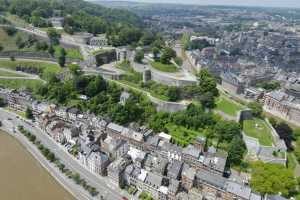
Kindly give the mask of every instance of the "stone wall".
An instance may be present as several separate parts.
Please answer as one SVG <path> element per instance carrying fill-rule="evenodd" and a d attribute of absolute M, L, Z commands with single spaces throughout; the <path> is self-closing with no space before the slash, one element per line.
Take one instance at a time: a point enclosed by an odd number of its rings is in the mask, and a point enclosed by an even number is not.
<path fill-rule="evenodd" d="M 187 109 L 188 105 L 188 104 L 179 103 L 175 102 L 171 102 L 160 100 L 154 97 L 150 96 L 149 95 L 150 101 L 157 105 L 156 106 L 157 111 L 172 112 L 176 112 Z"/>
<path fill-rule="evenodd" d="M 188 85 L 196 85 L 197 83 L 197 82 L 193 80 L 184 79 L 176 78 L 178 77 L 168 75 L 164 73 L 152 70 L 151 71 L 151 76 L 152 80 L 153 80 L 162 84 L 172 86 L 182 87 Z"/>
<path fill-rule="evenodd" d="M 285 144 L 283 140 L 279 138 L 279 137 L 276 131 L 269 122 L 267 118 L 265 121 L 271 130 L 272 137 L 273 141 L 273 145 L 271 146 L 264 146 L 260 144 L 258 139 L 250 136 L 248 136 L 243 132 L 242 131 L 243 139 L 244 141 L 248 151 L 248 155 L 254 156 L 258 158 L 260 160 L 266 163 L 274 163 L 286 165 L 286 153 L 287 149 Z M 251 110 L 242 110 L 244 111 L 240 111 L 237 118 L 237 122 L 238 122 L 242 125 L 244 120 L 248 120 L 253 118 L 252 113 L 251 115 Z M 276 157 L 272 154 L 275 152 L 280 153 L 284 153 L 285 157 Z"/>
<path fill-rule="evenodd" d="M 50 53 L 44 52 L 38 52 L 20 51 L 3 51 L 5 52 L 0 52 L 0 58 L 9 58 L 12 56 L 16 58 L 25 59 L 42 60 L 46 61 L 57 62 L 57 58 L 54 57 L 49 54 Z M 75 62 L 80 63 L 81 61 L 80 59 L 76 59 L 66 58 L 66 63 L 70 63 Z"/>

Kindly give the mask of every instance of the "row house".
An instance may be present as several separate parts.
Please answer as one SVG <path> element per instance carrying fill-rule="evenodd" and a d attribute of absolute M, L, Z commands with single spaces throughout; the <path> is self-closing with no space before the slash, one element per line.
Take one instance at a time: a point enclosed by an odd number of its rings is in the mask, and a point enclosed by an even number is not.
<path fill-rule="evenodd" d="M 154 199 L 165 200 L 175 200 L 180 187 L 180 182 L 174 179 L 168 179 L 159 174 L 153 173 L 141 168 L 137 167 L 136 168 L 134 165 L 130 165 L 126 167 L 124 174 L 124 180 L 127 185 L 132 185 L 142 191 L 145 191 L 151 194 L 151 195 Z"/>
<path fill-rule="evenodd" d="M 8 107 L 9 107 L 16 110 L 20 111 L 24 111 L 28 108 L 31 108 L 33 100 L 31 96 L 29 94 L 22 92 L 17 92 L 13 91 L 7 94 L 7 101 Z"/>
<path fill-rule="evenodd" d="M 245 87 L 245 83 L 238 76 L 231 72 L 225 72 L 221 74 L 222 82 L 222 84 L 221 84 L 225 91 L 226 90 L 228 92 L 232 94 L 243 94 L 244 92 Z"/>
<path fill-rule="evenodd" d="M 124 182 L 123 175 L 126 168 L 131 162 L 130 158 L 123 156 L 124 157 L 120 157 L 110 164 L 107 169 L 107 174 L 108 176 L 113 182 L 114 183 L 122 188 L 123 187 L 125 183 Z"/>
<path fill-rule="evenodd" d="M 48 125 L 46 127 L 46 131 L 55 141 L 59 143 L 63 143 L 65 142 L 65 138 L 63 134 L 62 133 L 63 127 L 64 129 L 64 124 L 63 122 L 58 120 L 53 120 L 55 121 L 50 121 Z"/>
<path fill-rule="evenodd" d="M 287 93 L 280 91 L 273 91 L 265 94 L 264 99 L 264 109 L 274 114 L 276 114 L 283 118 L 297 123 L 298 122 L 300 121 L 300 103 L 299 99 L 298 99 L 293 96 L 287 94 Z"/>
<path fill-rule="evenodd" d="M 93 143 L 88 143 L 82 142 L 80 145 L 80 147 L 78 155 L 79 162 L 87 168 L 92 172 L 101 175 L 106 175 L 106 171 L 107 167 L 109 164 L 109 160 L 108 156 L 104 153 L 100 151 L 100 147 L 97 144 Z"/>
<path fill-rule="evenodd" d="M 63 134 L 66 140 L 66 142 L 74 145 L 76 144 L 80 133 L 80 129 L 76 127 L 68 128 L 70 127 L 64 127 L 63 132 Z"/>
<path fill-rule="evenodd" d="M 182 161 L 197 169 L 203 168 L 209 170 L 210 170 L 221 175 L 223 175 L 225 168 L 227 157 L 227 156 L 226 152 L 218 151 L 213 147 L 209 147 L 208 151 L 207 152 L 203 152 L 199 149 L 203 150 L 202 146 L 200 149 L 197 148 L 193 145 L 188 145 L 186 148 L 182 149 L 182 153 L 181 155 Z"/>
<path fill-rule="evenodd" d="M 214 174 L 206 170 L 198 170 L 196 174 L 195 183 L 195 187 L 200 190 L 202 194 L 205 199 L 224 200 L 230 200 L 234 199 L 239 200 L 261 200 L 261 196 L 252 192 L 250 187 L 233 182 L 229 181 L 225 178 L 219 175 Z"/>
<path fill-rule="evenodd" d="M 124 140 L 120 139 L 115 139 L 109 136 L 107 136 L 101 143 L 101 149 L 108 154 L 111 159 L 114 160 L 118 158 L 123 156 L 123 155 L 127 154 L 127 153 L 129 149 L 128 143 Z"/>
<path fill-rule="evenodd" d="M 131 145 L 139 149 L 143 149 L 144 140 L 144 136 L 142 133 L 134 131 L 134 130 L 118 125 L 114 123 L 109 123 L 107 126 L 106 130 L 108 135 L 115 139 L 121 139 L 125 140 Z"/>
<path fill-rule="evenodd" d="M 167 170 L 168 160 L 162 157 L 153 155 L 153 154 L 148 153 L 146 156 L 146 158 L 144 164 L 144 168 L 148 171 L 162 175 L 164 175 L 165 174 Z"/>
<path fill-rule="evenodd" d="M 184 164 L 183 166 L 181 179 L 182 183 L 182 187 L 187 191 L 189 191 L 193 188 L 195 180 L 196 171 L 195 168 L 191 167 L 188 164 Z"/>
<path fill-rule="evenodd" d="M 175 161 L 170 163 L 169 164 L 167 170 L 167 177 L 169 177 L 169 178 L 177 180 L 177 179 L 179 180 L 181 176 L 181 174 L 183 163 L 179 161 Z"/>
<path fill-rule="evenodd" d="M 52 109 L 53 111 L 54 105 L 50 105 L 49 103 L 45 102 L 34 101 L 31 106 L 32 110 L 34 114 L 39 115 L 43 113 L 46 113 L 51 112 Z"/>

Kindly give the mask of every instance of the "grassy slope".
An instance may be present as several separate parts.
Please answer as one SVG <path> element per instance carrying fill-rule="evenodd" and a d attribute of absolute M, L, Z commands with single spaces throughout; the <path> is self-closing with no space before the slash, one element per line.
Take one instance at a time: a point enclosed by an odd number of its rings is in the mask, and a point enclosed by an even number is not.
<path fill-rule="evenodd" d="M 1 80 L 0 78 L 0 86 L 7 88 L 13 89 L 17 89 L 25 87 L 33 90 L 35 88 L 39 85 L 43 84 L 43 82 L 39 80 L 23 80 L 19 79 L 13 80 Z"/>
<path fill-rule="evenodd" d="M 18 65 L 23 66 L 29 66 L 34 67 L 41 68 L 46 71 L 55 73 L 59 73 L 62 69 L 60 68 L 58 64 L 47 62 L 39 61 L 21 60 L 11 61 L 7 59 L 0 59 L 0 68 L 5 68 L 15 70 Z"/>
<path fill-rule="evenodd" d="M 216 109 L 221 111 L 231 116 L 235 116 L 237 115 L 239 111 L 243 109 L 243 107 L 242 105 L 235 102 L 234 102 L 226 97 L 222 96 L 217 99 L 216 104 L 217 105 Z"/>
<path fill-rule="evenodd" d="M 83 60 L 83 57 L 78 49 L 74 49 L 76 48 L 72 49 L 71 48 L 69 49 L 65 49 L 66 53 L 67 53 L 66 57 L 74 59 L 78 59 Z M 61 47 L 57 46 L 53 49 L 55 49 L 55 57 L 59 57 L 60 55 L 60 51 Z"/>
<path fill-rule="evenodd" d="M 21 74 L 7 71 L 1 70 L 0 71 L 0 76 L 11 77 L 26 77 L 26 75 Z"/>
<path fill-rule="evenodd" d="M 246 135 L 253 137 L 258 139 L 261 145 L 270 146 L 272 145 L 272 137 L 270 128 L 268 126 L 265 121 L 257 118 L 256 118 L 252 120 L 245 120 L 243 123 L 243 128 Z M 256 124 L 258 124 L 258 127 L 256 127 Z"/>

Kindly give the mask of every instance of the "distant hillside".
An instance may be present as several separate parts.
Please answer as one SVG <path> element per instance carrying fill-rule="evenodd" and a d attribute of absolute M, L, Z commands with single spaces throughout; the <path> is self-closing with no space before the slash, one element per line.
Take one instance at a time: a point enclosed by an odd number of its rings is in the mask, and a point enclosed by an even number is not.
<path fill-rule="evenodd" d="M 139 17 L 132 13 L 125 10 L 107 8 L 103 6 L 94 4 L 93 3 L 81 0 L 0 0 L 0 11 L 5 11 L 16 12 L 17 15 L 28 16 L 32 15 L 35 10 L 44 17 L 51 17 L 51 16 L 55 10 L 63 11 L 64 14 L 71 14 L 76 12 L 83 11 L 90 15 L 100 17 L 111 22 L 120 22 L 133 25 L 141 25 L 142 22 Z"/>
<path fill-rule="evenodd" d="M 145 33 L 142 20 L 135 14 L 127 10 L 121 9 L 108 8 L 97 4 L 81 0 L 0 0 L 0 12 L 6 12 L 21 18 L 27 22 L 42 28 L 52 27 L 48 19 L 55 16 L 64 17 L 64 32 L 71 34 L 75 32 L 86 31 L 95 34 L 99 34 L 106 33 L 108 37 L 109 43 L 115 46 L 119 46 L 131 44 L 137 44 L 143 37 Z"/>

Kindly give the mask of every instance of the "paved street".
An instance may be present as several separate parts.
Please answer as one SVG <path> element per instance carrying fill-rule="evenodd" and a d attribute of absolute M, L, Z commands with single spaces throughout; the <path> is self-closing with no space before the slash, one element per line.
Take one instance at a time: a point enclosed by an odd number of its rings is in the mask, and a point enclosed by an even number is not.
<path fill-rule="evenodd" d="M 82 178 L 83 178 L 92 186 L 96 188 L 99 192 L 99 200 L 102 195 L 104 199 L 115 200 L 122 199 L 123 196 L 127 196 L 126 193 L 113 184 L 111 182 L 107 177 L 102 177 L 93 173 L 89 171 L 85 168 L 76 160 L 59 145 L 40 129 L 27 123 L 22 120 L 18 119 L 15 114 L 9 112 L 2 109 L 0 109 L 0 120 L 6 120 L 9 118 L 13 119 L 11 121 L 15 126 L 20 125 L 24 126 L 24 128 L 29 130 L 36 135 L 37 139 L 53 152 L 59 159 L 63 161 L 67 168 L 68 168 L 75 172 L 78 172 Z"/>

